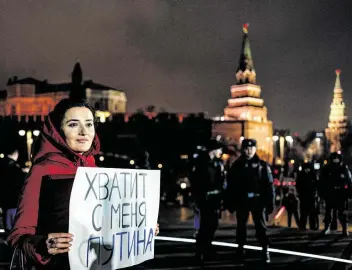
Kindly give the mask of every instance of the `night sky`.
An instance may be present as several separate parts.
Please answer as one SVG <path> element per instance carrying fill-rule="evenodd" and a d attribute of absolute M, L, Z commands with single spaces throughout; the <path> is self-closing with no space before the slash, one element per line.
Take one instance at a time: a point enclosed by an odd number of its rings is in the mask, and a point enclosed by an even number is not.
<path fill-rule="evenodd" d="M 74 64 L 78 59 L 83 67 L 84 77 L 125 91 L 128 98 L 128 111 L 132 112 L 149 104 L 174 112 L 208 112 L 209 116 L 220 115 L 230 95 L 230 86 L 235 83 L 234 74 L 238 65 L 242 36 L 242 24 L 248 22 L 252 53 L 257 74 L 257 83 L 262 86 L 262 94 L 268 107 L 269 117 L 274 123 L 275 128 L 286 128 L 304 133 L 312 129 L 323 129 L 327 124 L 335 77 L 334 69 L 342 69 L 341 80 L 346 103 L 352 109 L 352 66 L 351 55 L 352 41 L 352 0 L 346 0 L 271 0 L 227 0 L 170 0 L 166 1 L 150 0 L 140 1 L 124 0 L 75 0 L 0 0 L 0 89 L 5 89 L 8 77 L 16 75 L 20 78 L 30 76 L 55 82 L 68 81 Z M 348 115 L 352 120 L 352 110 L 348 111 Z"/>

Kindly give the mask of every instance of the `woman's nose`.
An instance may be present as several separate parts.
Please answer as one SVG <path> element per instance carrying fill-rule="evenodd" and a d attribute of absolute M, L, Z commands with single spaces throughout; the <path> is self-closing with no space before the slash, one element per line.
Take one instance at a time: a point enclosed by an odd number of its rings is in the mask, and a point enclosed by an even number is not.
<path fill-rule="evenodd" d="M 80 133 L 80 135 L 84 135 L 87 134 L 87 128 L 85 126 L 81 126 L 80 129 L 79 135 Z"/>

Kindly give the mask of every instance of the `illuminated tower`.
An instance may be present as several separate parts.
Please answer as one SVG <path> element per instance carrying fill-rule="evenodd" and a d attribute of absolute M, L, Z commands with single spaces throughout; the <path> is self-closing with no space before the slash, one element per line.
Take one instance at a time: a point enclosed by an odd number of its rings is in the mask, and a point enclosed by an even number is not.
<path fill-rule="evenodd" d="M 253 61 L 248 34 L 248 24 L 244 24 L 243 29 L 243 33 L 242 44 L 238 68 L 235 75 L 236 79 L 236 84 L 230 87 L 231 96 L 228 100 L 227 105 L 224 110 L 224 115 L 218 119 L 214 119 L 213 132 L 214 136 L 220 135 L 225 137 L 236 143 L 241 143 L 241 138 L 252 138 L 257 140 L 258 144 L 258 154 L 267 161 L 271 161 L 272 157 L 272 122 L 267 119 L 267 109 L 264 104 L 264 101 L 261 97 L 261 87 L 256 84 L 256 73 L 254 68 Z"/>
<path fill-rule="evenodd" d="M 325 131 L 327 139 L 330 143 L 330 152 L 337 152 L 341 150 L 341 141 L 344 136 L 347 135 L 347 123 L 346 106 L 343 99 L 343 90 L 341 87 L 340 77 L 341 71 L 339 69 L 335 71 L 336 73 L 336 80 L 334 90 L 334 95 L 333 100 L 330 107 L 331 109 L 329 117 L 329 121 L 328 126 Z"/>

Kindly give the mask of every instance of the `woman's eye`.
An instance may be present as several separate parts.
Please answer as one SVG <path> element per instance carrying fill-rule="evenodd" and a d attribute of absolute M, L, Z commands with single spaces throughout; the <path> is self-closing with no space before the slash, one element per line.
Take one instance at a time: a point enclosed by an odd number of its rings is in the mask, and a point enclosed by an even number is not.
<path fill-rule="evenodd" d="M 93 125 L 93 123 L 89 123 L 88 122 L 87 127 L 92 127 Z"/>
<path fill-rule="evenodd" d="M 70 122 L 69 127 L 76 127 L 77 125 L 77 123 L 71 123 Z"/>

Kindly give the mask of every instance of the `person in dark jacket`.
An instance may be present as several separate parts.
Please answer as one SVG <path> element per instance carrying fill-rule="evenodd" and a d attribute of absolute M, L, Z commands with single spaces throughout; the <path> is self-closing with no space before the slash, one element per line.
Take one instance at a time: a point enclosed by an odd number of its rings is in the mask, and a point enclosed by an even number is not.
<path fill-rule="evenodd" d="M 58 197 L 56 193 L 44 194 L 41 189 L 41 185 L 44 179 L 59 181 L 73 179 L 78 167 L 95 167 L 94 155 L 99 153 L 100 143 L 95 131 L 95 125 L 94 110 L 83 100 L 64 99 L 60 101 L 49 115 L 43 127 L 41 134 L 35 144 L 33 154 L 33 165 L 26 179 L 20 199 L 14 227 L 7 239 L 11 246 L 21 250 L 27 263 L 34 269 L 70 269 L 67 252 L 69 251 L 73 237 L 68 231 L 69 223 L 68 219 L 70 190 L 60 200 L 56 206 L 61 211 L 50 216 L 53 220 L 43 217 L 40 206 L 41 197 Z"/>
<path fill-rule="evenodd" d="M 348 223 L 347 214 L 348 204 L 348 200 L 351 196 L 352 192 L 352 183 L 351 174 L 347 166 L 343 161 L 342 155 L 338 153 L 331 153 L 328 163 L 325 167 L 324 165 L 321 175 L 320 184 L 320 190 L 321 196 L 325 201 L 326 206 L 325 211 L 325 218 L 324 220 L 325 224 L 324 233 L 328 235 L 331 231 L 331 224 L 332 220 L 331 213 L 333 210 L 337 210 L 337 215 L 342 227 L 342 233 L 344 236 L 348 236 Z"/>
<path fill-rule="evenodd" d="M 216 229 L 217 229 L 221 206 L 223 189 L 225 177 L 224 172 L 224 167 L 221 159 L 222 149 L 223 145 L 215 140 L 211 140 L 204 151 L 201 151 L 196 159 L 191 175 L 191 185 L 197 210 L 199 211 L 199 218 L 200 222 L 197 234 L 196 235 L 196 258 L 199 260 L 204 260 L 211 259 L 215 253 L 211 245 Z"/>
<path fill-rule="evenodd" d="M 297 226 L 299 226 L 299 222 L 298 205 L 298 199 L 294 188 L 290 188 L 288 193 L 286 194 L 285 195 L 283 199 L 282 204 L 285 208 L 287 212 L 287 219 L 288 227 L 291 228 L 292 220 L 292 216 L 294 216 Z"/>
<path fill-rule="evenodd" d="M 309 226 L 311 230 L 317 230 L 319 227 L 317 205 L 317 176 L 315 172 L 312 164 L 308 163 L 303 163 L 302 170 L 298 173 L 296 181 L 296 188 L 298 193 L 300 204 L 300 221 L 299 228 L 302 230 L 306 230 L 307 220 L 309 216 Z"/>
<path fill-rule="evenodd" d="M 268 250 L 269 242 L 264 216 L 273 212 L 274 204 L 274 197 L 273 179 L 270 167 L 266 162 L 260 159 L 256 153 L 256 141 L 252 139 L 244 139 L 242 143 L 242 154 L 239 159 L 235 161 L 228 174 L 227 181 L 227 188 L 225 202 L 225 207 L 231 212 L 236 211 L 237 223 L 237 230 L 236 237 L 238 246 L 238 258 L 242 260 L 244 256 L 244 251 L 243 247 L 245 244 L 247 235 L 246 228 L 248 220 L 249 212 L 251 212 L 255 226 L 257 238 L 263 249 L 263 259 L 266 263 L 270 263 L 270 255 Z"/>
<path fill-rule="evenodd" d="M 19 157 L 19 153 L 16 147 L 10 144 L 5 151 L 6 156 L 0 160 L 0 206 L 3 212 L 3 219 L 5 230 L 8 233 L 12 228 L 14 224 L 14 219 L 16 214 L 18 201 L 25 178 L 25 174 L 17 161 Z"/>

